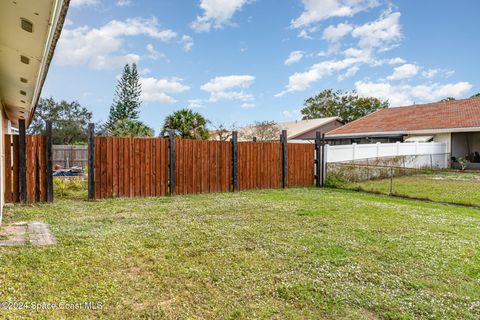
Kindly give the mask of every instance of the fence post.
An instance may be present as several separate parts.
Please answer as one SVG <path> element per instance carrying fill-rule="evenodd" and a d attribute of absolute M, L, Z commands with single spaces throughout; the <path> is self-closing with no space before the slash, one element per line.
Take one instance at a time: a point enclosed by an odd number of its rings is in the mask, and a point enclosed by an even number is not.
<path fill-rule="evenodd" d="M 282 130 L 282 133 L 280 137 L 281 142 L 282 146 L 282 187 L 287 189 L 288 185 L 288 145 L 287 134 L 287 130 Z"/>
<path fill-rule="evenodd" d="M 390 195 L 393 195 L 393 178 L 394 174 L 393 171 L 393 167 L 391 167 L 390 170 Z"/>
<path fill-rule="evenodd" d="M 320 162 L 321 154 L 321 148 L 320 144 L 321 138 L 321 134 L 320 132 L 316 132 L 315 147 L 315 158 L 316 170 L 315 174 L 316 182 L 316 187 L 321 187 L 321 160 Z"/>
<path fill-rule="evenodd" d="M 238 190 L 238 135 L 237 131 L 233 131 L 232 134 L 232 184 L 233 192 L 239 191 Z"/>
<path fill-rule="evenodd" d="M 53 202 L 53 163 L 52 159 L 53 155 L 52 126 L 52 121 L 46 121 L 46 151 L 45 149 L 46 155 L 46 190 L 47 202 Z"/>
<path fill-rule="evenodd" d="M 168 151 L 169 149 L 168 162 L 168 172 L 169 184 L 170 194 L 174 196 L 175 190 L 175 163 L 176 159 L 175 140 L 175 133 L 173 129 L 169 130 L 169 146 Z"/>
<path fill-rule="evenodd" d="M 94 156 L 95 152 L 94 148 L 95 136 L 94 129 L 95 131 L 95 126 L 93 123 L 89 123 L 88 126 L 88 198 L 89 200 L 93 200 L 95 196 L 95 182 L 94 184 L 95 179 L 94 172 L 95 167 Z"/>
<path fill-rule="evenodd" d="M 323 132 L 321 135 L 321 186 L 323 187 L 325 186 L 326 174 L 326 170 L 325 151 L 325 135 Z"/>
<path fill-rule="evenodd" d="M 25 119 L 19 119 L 19 177 L 19 199 L 21 203 L 27 203 L 27 190 L 26 167 L 26 136 Z"/>

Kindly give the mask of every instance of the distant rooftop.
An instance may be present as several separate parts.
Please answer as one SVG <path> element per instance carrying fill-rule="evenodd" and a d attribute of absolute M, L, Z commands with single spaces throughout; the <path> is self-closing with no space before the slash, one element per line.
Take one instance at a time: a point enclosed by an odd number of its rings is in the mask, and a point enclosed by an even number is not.
<path fill-rule="evenodd" d="M 379 110 L 336 129 L 328 132 L 327 136 L 331 137 L 338 136 L 352 136 L 365 134 L 386 133 L 408 133 L 417 131 L 428 130 L 451 129 L 455 132 L 455 129 L 476 128 L 480 128 L 480 98 L 471 98 L 471 99 L 443 101 L 434 103 L 413 105 L 409 106 L 388 108 Z"/>

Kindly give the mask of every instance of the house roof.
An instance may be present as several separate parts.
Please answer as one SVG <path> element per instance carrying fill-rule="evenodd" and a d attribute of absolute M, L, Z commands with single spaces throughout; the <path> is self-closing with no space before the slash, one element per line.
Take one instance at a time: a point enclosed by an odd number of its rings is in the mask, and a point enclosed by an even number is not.
<path fill-rule="evenodd" d="M 300 120 L 288 122 L 279 123 L 278 125 L 281 130 L 287 130 L 287 135 L 288 139 L 293 139 L 305 133 L 316 129 L 336 120 L 341 121 L 340 117 L 329 117 L 327 118 L 323 118 L 307 120 Z"/>
<path fill-rule="evenodd" d="M 287 139 L 294 139 L 299 136 L 305 133 L 319 128 L 325 125 L 334 121 L 341 121 L 341 118 L 337 117 L 329 117 L 327 118 L 323 118 L 307 120 L 299 120 L 287 122 L 278 123 L 277 125 L 279 132 L 282 130 L 287 130 Z M 245 136 L 250 136 L 253 129 L 253 126 L 248 127 L 238 128 L 239 135 L 239 139 L 243 140 Z"/>
<path fill-rule="evenodd" d="M 459 131 L 456 129 L 480 128 L 480 98 L 471 98 L 471 99 L 444 101 L 434 103 L 419 105 L 381 109 L 366 116 L 356 120 L 343 126 L 328 132 L 327 137 L 357 136 L 372 135 L 380 133 L 390 134 L 424 132 L 432 131 L 437 132 Z"/>

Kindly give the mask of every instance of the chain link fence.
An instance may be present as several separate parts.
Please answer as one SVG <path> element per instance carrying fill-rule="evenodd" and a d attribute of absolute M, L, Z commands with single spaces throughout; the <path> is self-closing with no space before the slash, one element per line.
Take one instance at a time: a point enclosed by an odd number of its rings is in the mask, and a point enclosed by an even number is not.
<path fill-rule="evenodd" d="M 330 187 L 403 197 L 447 203 L 474 206 L 480 206 L 480 193 L 478 189 L 480 185 L 480 172 L 456 170 L 451 170 L 449 164 L 450 154 L 437 154 L 435 155 L 426 155 L 406 156 L 387 158 L 370 159 L 354 162 L 346 162 L 328 163 L 326 168 L 327 174 L 326 185 Z"/>

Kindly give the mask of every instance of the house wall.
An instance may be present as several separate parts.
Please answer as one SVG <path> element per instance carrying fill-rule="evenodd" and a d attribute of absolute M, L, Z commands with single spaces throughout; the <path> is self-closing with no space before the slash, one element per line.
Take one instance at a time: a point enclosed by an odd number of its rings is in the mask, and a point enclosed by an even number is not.
<path fill-rule="evenodd" d="M 5 180 L 4 182 L 5 170 L 4 163 L 5 163 L 4 159 L 5 155 L 4 136 L 6 132 L 7 128 L 8 121 L 4 114 L 3 107 L 0 100 L 0 131 L 1 135 L 0 140 L 0 192 L 0 224 L 2 223 L 3 217 L 4 195 L 4 186 Z"/>
<path fill-rule="evenodd" d="M 294 138 L 296 140 L 314 140 L 316 137 L 316 132 L 319 131 L 322 133 L 326 133 L 344 125 L 341 121 L 336 120 L 331 122 L 317 128 L 304 133 Z"/>

